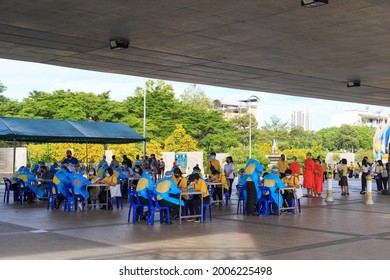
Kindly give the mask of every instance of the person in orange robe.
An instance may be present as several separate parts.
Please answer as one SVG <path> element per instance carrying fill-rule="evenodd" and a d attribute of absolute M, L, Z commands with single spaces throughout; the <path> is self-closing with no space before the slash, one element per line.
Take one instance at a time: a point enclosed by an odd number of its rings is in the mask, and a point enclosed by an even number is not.
<path fill-rule="evenodd" d="M 313 197 L 314 180 L 314 162 L 311 157 L 311 152 L 307 153 L 306 158 L 303 164 L 304 164 L 303 179 L 303 187 L 307 189 L 307 193 L 306 197 Z"/>
<path fill-rule="evenodd" d="M 323 191 L 323 184 L 324 168 L 322 165 L 320 160 L 318 159 L 315 160 L 314 177 L 314 195 L 319 198 L 321 198 L 321 195 Z"/>
<path fill-rule="evenodd" d="M 289 164 L 289 168 L 292 172 L 292 175 L 298 178 L 299 180 L 300 172 L 300 166 L 298 162 L 295 160 L 297 160 L 295 155 L 294 157 L 293 155 L 292 160 L 292 161 L 290 165 Z"/>

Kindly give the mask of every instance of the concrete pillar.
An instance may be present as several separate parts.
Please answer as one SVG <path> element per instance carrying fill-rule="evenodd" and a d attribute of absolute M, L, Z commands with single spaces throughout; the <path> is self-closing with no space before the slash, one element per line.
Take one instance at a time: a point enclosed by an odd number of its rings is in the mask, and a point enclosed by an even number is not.
<path fill-rule="evenodd" d="M 372 199 L 372 177 L 371 175 L 367 175 L 366 179 L 367 181 L 366 197 L 366 201 L 365 204 L 368 205 L 373 205 L 374 203 Z"/>
<path fill-rule="evenodd" d="M 326 202 L 334 202 L 334 200 L 332 194 L 332 174 L 330 173 L 328 173 L 327 178 L 327 195 L 325 201 Z"/>

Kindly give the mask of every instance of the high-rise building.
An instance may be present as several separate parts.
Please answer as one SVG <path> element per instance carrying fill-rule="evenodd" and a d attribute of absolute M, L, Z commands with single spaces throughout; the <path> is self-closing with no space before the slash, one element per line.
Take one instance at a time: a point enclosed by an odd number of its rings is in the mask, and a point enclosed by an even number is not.
<path fill-rule="evenodd" d="M 302 127 L 305 130 L 311 131 L 312 129 L 312 111 L 308 108 L 303 109 L 305 110 L 298 109 L 294 111 L 291 115 L 291 127 L 298 126 Z"/>

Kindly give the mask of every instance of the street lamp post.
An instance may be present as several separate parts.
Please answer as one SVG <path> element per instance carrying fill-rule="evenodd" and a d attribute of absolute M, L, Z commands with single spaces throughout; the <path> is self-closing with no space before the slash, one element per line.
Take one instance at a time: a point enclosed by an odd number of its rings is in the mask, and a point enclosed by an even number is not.
<path fill-rule="evenodd" d="M 259 100 L 259 98 L 257 96 L 253 95 L 248 98 L 249 99 L 244 100 L 240 100 L 240 102 L 244 102 L 248 104 L 248 108 L 249 122 L 249 158 L 251 158 L 252 152 L 252 125 L 250 109 L 250 104 L 253 102 L 258 102 Z"/>
<path fill-rule="evenodd" d="M 145 140 L 144 139 L 143 148 L 143 155 L 145 159 L 146 155 L 146 89 L 144 92 L 144 115 L 143 132 L 143 136 Z"/>

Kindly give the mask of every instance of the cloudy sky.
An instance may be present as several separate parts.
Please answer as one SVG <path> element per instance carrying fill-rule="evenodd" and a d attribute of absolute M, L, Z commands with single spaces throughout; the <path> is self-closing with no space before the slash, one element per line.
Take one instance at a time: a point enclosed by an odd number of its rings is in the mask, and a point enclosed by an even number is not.
<path fill-rule="evenodd" d="M 112 99 L 120 101 L 133 94 L 135 88 L 139 86 L 143 87 L 148 78 L 96 72 L 48 65 L 42 64 L 0 59 L 0 80 L 7 88 L 3 95 L 10 98 L 21 100 L 28 95 L 29 91 L 38 90 L 48 92 L 56 90 L 67 90 L 99 93 L 110 91 L 110 95 Z M 351 109 L 368 109 L 371 113 L 376 113 L 380 111 L 382 115 L 390 112 L 390 108 L 361 104 L 331 101 L 260 92 L 240 90 L 202 85 L 197 85 L 205 91 L 206 95 L 212 99 L 219 99 L 226 102 L 234 102 L 238 100 L 246 99 L 252 95 L 260 97 L 258 118 L 261 126 L 265 121 L 269 122 L 271 116 L 276 115 L 284 121 L 290 123 L 290 117 L 292 112 L 296 109 L 311 108 L 313 115 L 313 129 L 318 130 L 322 128 L 331 126 L 331 115 Z M 177 98 L 191 84 L 169 81 L 166 82 L 173 85 Z"/>

